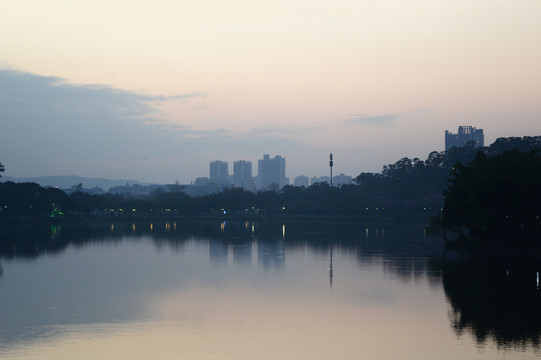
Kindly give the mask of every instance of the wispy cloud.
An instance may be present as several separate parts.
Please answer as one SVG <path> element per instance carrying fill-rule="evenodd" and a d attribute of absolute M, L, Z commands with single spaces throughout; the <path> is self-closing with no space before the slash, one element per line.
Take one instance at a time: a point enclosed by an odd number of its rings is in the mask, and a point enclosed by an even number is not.
<path fill-rule="evenodd" d="M 199 92 L 195 91 L 197 92 L 192 92 L 184 94 L 178 94 L 170 96 L 156 95 L 139 95 L 140 98 L 145 101 L 164 101 L 179 100 L 183 100 L 192 98 L 196 98 L 205 97 L 207 94 L 204 92 Z"/>
<path fill-rule="evenodd" d="M 398 114 L 388 114 L 373 116 L 369 116 L 361 114 L 350 114 L 349 116 L 350 118 L 345 121 L 349 124 L 369 126 L 389 126 L 394 124 L 397 119 L 400 115 Z"/>
<path fill-rule="evenodd" d="M 72 84 L 61 78 L 42 76 L 3 68 L 0 72 L 0 159 L 12 176 L 24 176 L 63 173 L 89 175 L 89 166 L 105 171 L 99 176 L 111 176 L 116 169 L 100 169 L 98 164 L 135 162 L 139 159 L 167 159 L 193 162 L 206 163 L 211 153 L 219 153 L 225 156 L 230 153 L 259 154 L 266 152 L 285 151 L 298 147 L 297 142 L 286 135 L 292 130 L 278 127 L 251 129 L 241 132 L 225 128 L 202 130 L 186 125 L 164 121 L 157 102 L 174 101 L 195 98 L 205 99 L 205 92 L 195 92 L 170 96 L 150 95 L 113 88 L 105 85 L 84 85 Z M 122 178 L 125 174 L 116 174 Z"/>

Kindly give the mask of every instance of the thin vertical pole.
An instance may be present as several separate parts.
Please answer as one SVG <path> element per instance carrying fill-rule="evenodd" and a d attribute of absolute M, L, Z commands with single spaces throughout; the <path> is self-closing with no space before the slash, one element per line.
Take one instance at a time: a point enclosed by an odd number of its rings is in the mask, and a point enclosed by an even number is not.
<path fill-rule="evenodd" d="M 332 173 L 333 161 L 333 155 L 334 154 L 330 153 L 330 159 L 329 163 L 330 169 L 330 185 L 332 188 L 333 184 L 333 177 Z"/>

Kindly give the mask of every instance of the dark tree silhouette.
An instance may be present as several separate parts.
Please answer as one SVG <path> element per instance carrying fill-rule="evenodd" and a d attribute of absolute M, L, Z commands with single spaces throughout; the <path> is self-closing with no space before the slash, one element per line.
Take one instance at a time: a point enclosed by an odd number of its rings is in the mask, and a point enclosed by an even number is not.
<path fill-rule="evenodd" d="M 459 233 L 461 238 L 467 237 L 492 241 L 501 240 L 512 242 L 520 242 L 524 240 L 534 241 L 540 241 L 541 189 L 538 185 L 541 181 L 541 158 L 539 150 L 534 150 L 527 153 L 519 152 L 517 149 L 490 157 L 479 151 L 475 158 L 467 165 L 458 162 L 452 170 L 448 188 L 444 191 L 445 198 L 443 210 L 440 216 L 432 220 L 434 225 L 444 231 L 455 231 Z"/>
<path fill-rule="evenodd" d="M 454 257 L 433 262 L 433 270 L 441 273 L 444 291 L 451 307 L 449 318 L 452 327 L 457 334 L 471 333 L 479 344 L 492 340 L 502 347 L 507 348 L 513 347 L 524 348 L 528 347 L 539 348 L 541 337 L 541 295 L 536 280 L 536 275 L 541 269 L 539 262 L 535 259 L 521 258 L 509 258 L 500 255 L 495 258 L 484 256 L 469 256 L 458 259 Z"/>

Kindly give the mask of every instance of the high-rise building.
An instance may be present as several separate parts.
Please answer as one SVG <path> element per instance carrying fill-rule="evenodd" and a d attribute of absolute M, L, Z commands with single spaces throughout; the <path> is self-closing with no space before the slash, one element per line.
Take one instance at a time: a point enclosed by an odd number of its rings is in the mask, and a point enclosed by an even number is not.
<path fill-rule="evenodd" d="M 253 182 L 252 171 L 252 163 L 249 161 L 240 160 L 234 162 L 233 181 L 233 185 L 237 187 L 241 187 L 248 190 L 252 190 L 254 186 Z"/>
<path fill-rule="evenodd" d="M 349 176 L 342 173 L 341 173 L 338 175 L 333 176 L 333 182 L 334 186 L 338 186 L 339 187 L 343 185 L 350 184 L 352 181 L 352 176 Z"/>
<path fill-rule="evenodd" d="M 295 177 L 294 182 L 294 186 L 303 186 L 308 187 L 309 185 L 309 179 L 308 177 L 303 175 L 298 175 L 300 176 Z"/>
<path fill-rule="evenodd" d="M 454 134 L 447 130 L 445 132 L 445 150 L 447 151 L 454 146 L 458 147 L 462 147 L 468 143 L 473 142 L 475 147 L 484 147 L 484 135 L 482 129 L 477 129 L 471 126 L 459 126 L 457 134 Z"/>
<path fill-rule="evenodd" d="M 258 174 L 259 188 L 263 189 L 267 188 L 271 185 L 277 185 L 279 188 L 288 184 L 288 180 L 285 175 L 285 158 L 277 155 L 272 158 L 268 155 L 264 155 L 262 159 L 258 160 Z"/>
<path fill-rule="evenodd" d="M 210 164 L 210 181 L 217 184 L 225 185 L 230 184 L 229 176 L 228 171 L 228 163 L 223 161 L 211 161 Z"/>

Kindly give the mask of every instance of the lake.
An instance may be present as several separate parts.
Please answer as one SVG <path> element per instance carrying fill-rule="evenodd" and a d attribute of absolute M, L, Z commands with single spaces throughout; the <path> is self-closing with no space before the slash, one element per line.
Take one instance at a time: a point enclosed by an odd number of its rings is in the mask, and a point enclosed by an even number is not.
<path fill-rule="evenodd" d="M 0 225 L 0 358 L 13 359 L 386 359 L 530 359 L 540 357 L 541 303 L 538 261 L 515 261 L 502 257 L 480 259 L 443 250 L 440 239 L 428 235 L 420 224 L 341 221 L 160 221 L 110 221 L 52 224 Z"/>

